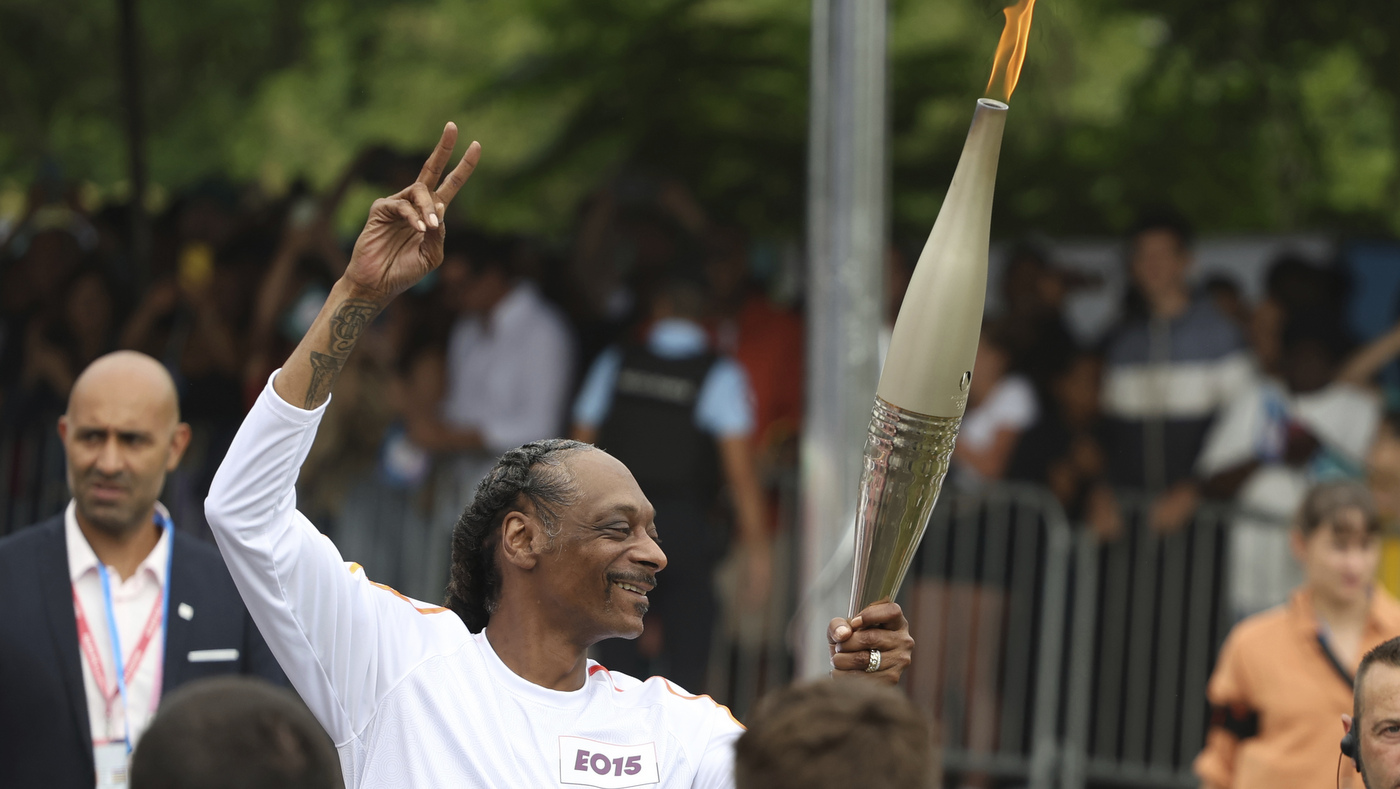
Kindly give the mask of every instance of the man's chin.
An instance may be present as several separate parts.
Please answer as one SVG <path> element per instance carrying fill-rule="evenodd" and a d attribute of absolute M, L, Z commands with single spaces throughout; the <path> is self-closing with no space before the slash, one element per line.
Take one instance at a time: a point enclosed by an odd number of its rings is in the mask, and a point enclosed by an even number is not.
<path fill-rule="evenodd" d="M 635 620 L 629 617 L 618 625 L 614 630 L 612 637 L 628 640 L 635 640 L 643 634 L 644 630 L 641 614 Z"/>
<path fill-rule="evenodd" d="M 78 502 L 78 511 L 89 524 L 109 533 L 118 534 L 128 531 L 135 525 L 136 516 L 132 515 L 132 508 L 125 502 L 112 502 L 94 501 L 90 497 Z"/>

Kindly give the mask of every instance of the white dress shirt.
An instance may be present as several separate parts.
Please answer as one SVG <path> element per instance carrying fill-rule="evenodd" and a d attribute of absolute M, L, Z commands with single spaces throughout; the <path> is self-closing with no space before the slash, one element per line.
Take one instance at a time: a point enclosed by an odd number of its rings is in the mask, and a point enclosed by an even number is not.
<path fill-rule="evenodd" d="M 475 429 L 481 434 L 488 454 L 494 456 L 527 442 L 557 436 L 564 414 L 571 376 L 572 342 L 570 331 L 561 314 L 540 295 L 533 283 L 520 282 L 502 299 L 487 317 L 472 316 L 459 319 L 452 329 L 447 354 L 447 389 L 442 408 L 442 418 L 453 426 Z"/>
<path fill-rule="evenodd" d="M 102 585 L 98 570 L 98 559 L 77 523 L 75 502 L 70 501 L 65 513 L 65 532 L 70 578 L 83 615 L 93 635 L 107 687 L 99 688 L 87 655 L 80 649 L 90 726 L 94 743 L 124 740 L 126 720 L 130 721 L 133 746 L 152 718 L 159 700 L 164 652 L 164 628 L 157 630 L 127 687 L 128 718 L 124 718 L 121 698 L 117 694 L 113 655 Z M 123 661 L 128 664 L 152 613 L 160 600 L 166 576 L 170 536 L 164 529 L 156 545 L 130 577 L 122 580 L 115 569 L 108 566 L 115 620 L 123 653 Z M 104 699 L 114 697 L 110 705 Z"/>
<path fill-rule="evenodd" d="M 603 789 L 733 789 L 734 743 L 743 730 L 726 709 L 706 696 L 694 696 L 658 677 L 643 681 L 608 670 L 590 659 L 583 687 L 571 692 L 540 687 L 515 674 L 496 654 L 484 632 L 473 634 L 451 610 L 416 601 L 369 580 L 360 566 L 345 563 L 338 551 L 296 508 L 295 481 L 326 407 L 305 411 L 282 400 L 268 384 L 243 423 L 214 478 L 205 507 L 217 543 L 253 619 L 293 685 L 338 748 L 346 786 L 487 789 L 570 786 Z"/>

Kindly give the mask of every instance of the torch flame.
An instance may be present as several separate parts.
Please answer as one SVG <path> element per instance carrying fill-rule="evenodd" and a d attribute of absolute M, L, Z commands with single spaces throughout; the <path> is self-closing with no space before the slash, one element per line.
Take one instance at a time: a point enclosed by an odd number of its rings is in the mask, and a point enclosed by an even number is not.
<path fill-rule="evenodd" d="M 1017 84 L 1025 56 L 1035 0 L 1019 0 L 1015 5 L 1005 8 L 1006 23 L 995 54 L 993 70 L 987 88 L 989 94 L 1004 101 L 1009 100 Z M 995 85 L 998 89 L 992 92 Z"/>

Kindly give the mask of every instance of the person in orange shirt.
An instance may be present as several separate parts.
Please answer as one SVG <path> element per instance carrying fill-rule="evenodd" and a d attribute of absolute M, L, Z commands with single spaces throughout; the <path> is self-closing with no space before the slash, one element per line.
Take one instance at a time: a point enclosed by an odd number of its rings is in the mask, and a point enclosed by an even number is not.
<path fill-rule="evenodd" d="M 1207 691 L 1213 713 L 1206 746 L 1195 761 L 1194 770 L 1208 789 L 1312 789 L 1323 786 L 1357 787 L 1356 772 L 1348 768 L 1339 780 L 1338 723 L 1352 709 L 1353 680 L 1364 653 L 1400 633 L 1400 604 L 1375 582 L 1380 552 L 1378 516 L 1368 489 L 1354 482 L 1330 482 L 1313 487 L 1300 507 L 1292 540 L 1294 555 L 1303 566 L 1306 580 L 1287 603 L 1243 620 L 1232 630 L 1223 647 Z"/>

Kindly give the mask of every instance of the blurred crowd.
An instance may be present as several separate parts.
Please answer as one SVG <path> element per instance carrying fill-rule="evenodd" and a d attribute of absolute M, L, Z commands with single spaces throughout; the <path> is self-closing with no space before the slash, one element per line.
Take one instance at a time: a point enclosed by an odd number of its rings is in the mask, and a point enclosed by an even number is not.
<path fill-rule="evenodd" d="M 564 241 L 489 232 L 453 215 L 443 266 L 375 320 L 345 371 L 300 481 L 300 505 L 349 553 L 383 565 L 376 575 L 432 599 L 443 586 L 424 566 L 446 564 L 446 533 L 495 455 L 525 441 L 562 434 L 597 442 L 627 462 L 683 535 L 667 546 L 695 557 L 699 570 L 675 615 L 706 622 L 715 615 L 706 591 L 723 556 L 738 554 L 750 597 L 768 593 L 772 543 L 793 481 L 802 413 L 804 337 L 798 290 L 775 262 L 782 257 L 738 228 L 715 222 L 681 183 L 636 174 L 616 178 L 587 197 Z M 1181 529 L 1203 498 L 1238 502 L 1231 605 L 1239 617 L 1283 601 L 1300 576 L 1288 554 L 1286 525 L 1311 483 L 1334 478 L 1368 479 L 1388 521 L 1400 511 L 1400 435 L 1374 379 L 1400 350 L 1400 329 L 1361 346 L 1346 329 L 1347 283 L 1337 267 L 1288 255 L 1270 265 L 1261 302 L 1247 303 L 1239 283 L 1216 277 L 1198 288 L 1193 272 L 1193 232 L 1179 216 L 1167 212 L 1145 215 L 1123 245 L 1131 283 L 1118 326 L 1092 348 L 1078 345 L 1065 320 L 1065 303 L 1085 279 L 1034 243 L 1016 245 L 1003 268 L 1001 310 L 984 324 L 951 483 L 973 488 L 1003 479 L 1047 486 L 1071 514 L 1107 542 L 1123 532 L 1122 491 L 1151 497 L 1150 524 L 1162 533 Z M 253 186 L 212 179 L 190 188 L 152 219 L 151 255 L 144 270 L 132 265 L 127 211 L 120 203 L 93 211 L 55 179 L 35 183 L 24 216 L 0 229 L 0 445 L 13 461 L 27 431 L 50 431 L 78 372 L 106 351 L 129 347 L 161 359 L 175 376 L 183 416 L 196 430 L 183 472 L 187 503 L 176 520 L 198 532 L 204 491 L 249 403 L 307 328 L 348 259 L 354 235 L 336 232 L 335 217 L 347 193 L 362 183 L 387 194 L 416 176 L 416 159 L 375 148 L 360 156 L 323 195 L 300 183 L 276 198 Z M 663 668 L 705 651 L 703 642 L 666 648 L 661 625 L 614 663 L 670 655 Z M 888 314 L 895 315 L 913 266 L 912 247 L 892 249 L 887 262 Z M 431 524 L 416 538 L 381 506 L 388 499 Z"/>
<path fill-rule="evenodd" d="M 775 278 L 755 274 L 755 245 L 743 230 L 713 222 L 682 186 L 662 179 L 629 175 L 590 194 L 574 220 L 569 243 L 491 232 L 453 214 L 442 268 L 393 303 L 369 328 L 343 375 L 299 481 L 299 507 L 379 579 L 424 600 L 442 597 L 452 525 L 499 453 L 531 440 L 569 434 L 599 443 L 627 462 L 672 523 L 670 549 L 686 551 L 694 572 L 671 572 L 671 594 L 654 595 L 655 635 L 632 657 L 701 685 L 714 611 L 712 575 L 725 555 L 742 554 L 749 592 L 766 597 L 781 486 L 790 486 L 802 400 L 803 326 L 790 305 L 769 295 Z M 132 264 L 128 210 L 120 205 L 85 211 L 76 191 L 50 180 L 33 187 L 25 214 L 0 230 L 0 473 L 8 488 L 63 480 L 61 452 L 39 457 L 78 373 L 101 354 L 125 347 L 161 359 L 175 378 L 182 416 L 195 430 L 192 446 L 164 498 L 182 529 L 207 532 L 200 502 L 250 402 L 304 333 L 348 260 L 355 234 L 336 232 L 337 210 L 356 186 L 392 192 L 417 176 L 416 159 L 377 149 L 362 154 L 323 195 L 300 184 L 275 199 L 255 186 L 212 180 L 193 186 L 152 219 L 151 255 L 144 271 Z M 660 640 L 666 610 L 699 623 Z M 7 516 L 2 532 L 24 527 L 46 512 Z"/>
<path fill-rule="evenodd" d="M 1218 276 L 1197 287 L 1192 276 L 1194 240 L 1190 226 L 1174 212 L 1146 213 L 1125 241 L 1129 286 L 1119 322 L 1098 345 L 1077 345 L 1065 322 L 1065 297 L 1086 283 L 1082 275 L 1055 265 L 1044 250 L 1025 244 L 1012 251 L 1003 279 L 1003 311 L 984 325 L 964 423 L 954 456 L 955 480 L 966 486 L 999 479 L 1047 485 L 1071 515 L 1108 542 L 1122 537 L 1125 521 L 1120 492 L 1147 494 L 1147 524 L 1160 533 L 1174 533 L 1187 525 L 1203 499 L 1235 504 L 1231 533 L 1230 604 L 1236 618 L 1282 603 L 1303 578 L 1288 546 L 1289 527 L 1308 489 L 1319 482 L 1347 479 L 1368 481 L 1389 531 L 1395 525 L 1400 484 L 1400 439 L 1378 374 L 1400 354 L 1400 325 L 1364 344 L 1353 340 L 1347 325 L 1348 283 L 1340 267 L 1284 253 L 1267 266 L 1261 301 L 1252 305 L 1243 298 L 1241 284 Z"/>
<path fill-rule="evenodd" d="M 576 220 L 571 245 L 483 231 L 456 216 L 443 268 L 378 319 L 334 411 L 339 431 L 312 454 L 320 465 L 303 480 L 314 503 L 335 514 L 335 479 L 348 469 L 378 465 L 386 478 L 411 485 L 422 474 L 424 457 L 484 449 L 490 454 L 535 438 L 569 433 L 573 426 L 574 398 L 594 358 L 607 347 L 641 342 L 662 308 L 704 327 L 706 349 L 738 361 L 746 412 L 741 427 L 766 465 L 791 455 L 801 402 L 801 326 L 793 311 L 767 297 L 749 273 L 750 240 L 739 229 L 714 225 L 681 186 L 646 178 L 622 179 L 592 195 Z M 152 253 L 144 283 L 138 283 L 129 255 L 129 224 L 125 205 L 84 212 L 76 193 L 53 184 L 35 185 L 25 215 L 0 230 L 0 421 L 6 428 L 48 422 L 64 405 L 74 378 L 92 359 L 115 348 L 136 348 L 164 361 L 178 379 L 183 417 L 208 428 L 216 444 L 302 334 L 347 261 L 354 235 L 337 235 L 332 220 L 347 189 L 358 182 L 386 189 L 417 174 L 400 156 L 378 149 L 361 156 L 323 197 L 300 185 L 273 199 L 254 186 L 207 180 L 176 197 L 153 221 Z"/>

